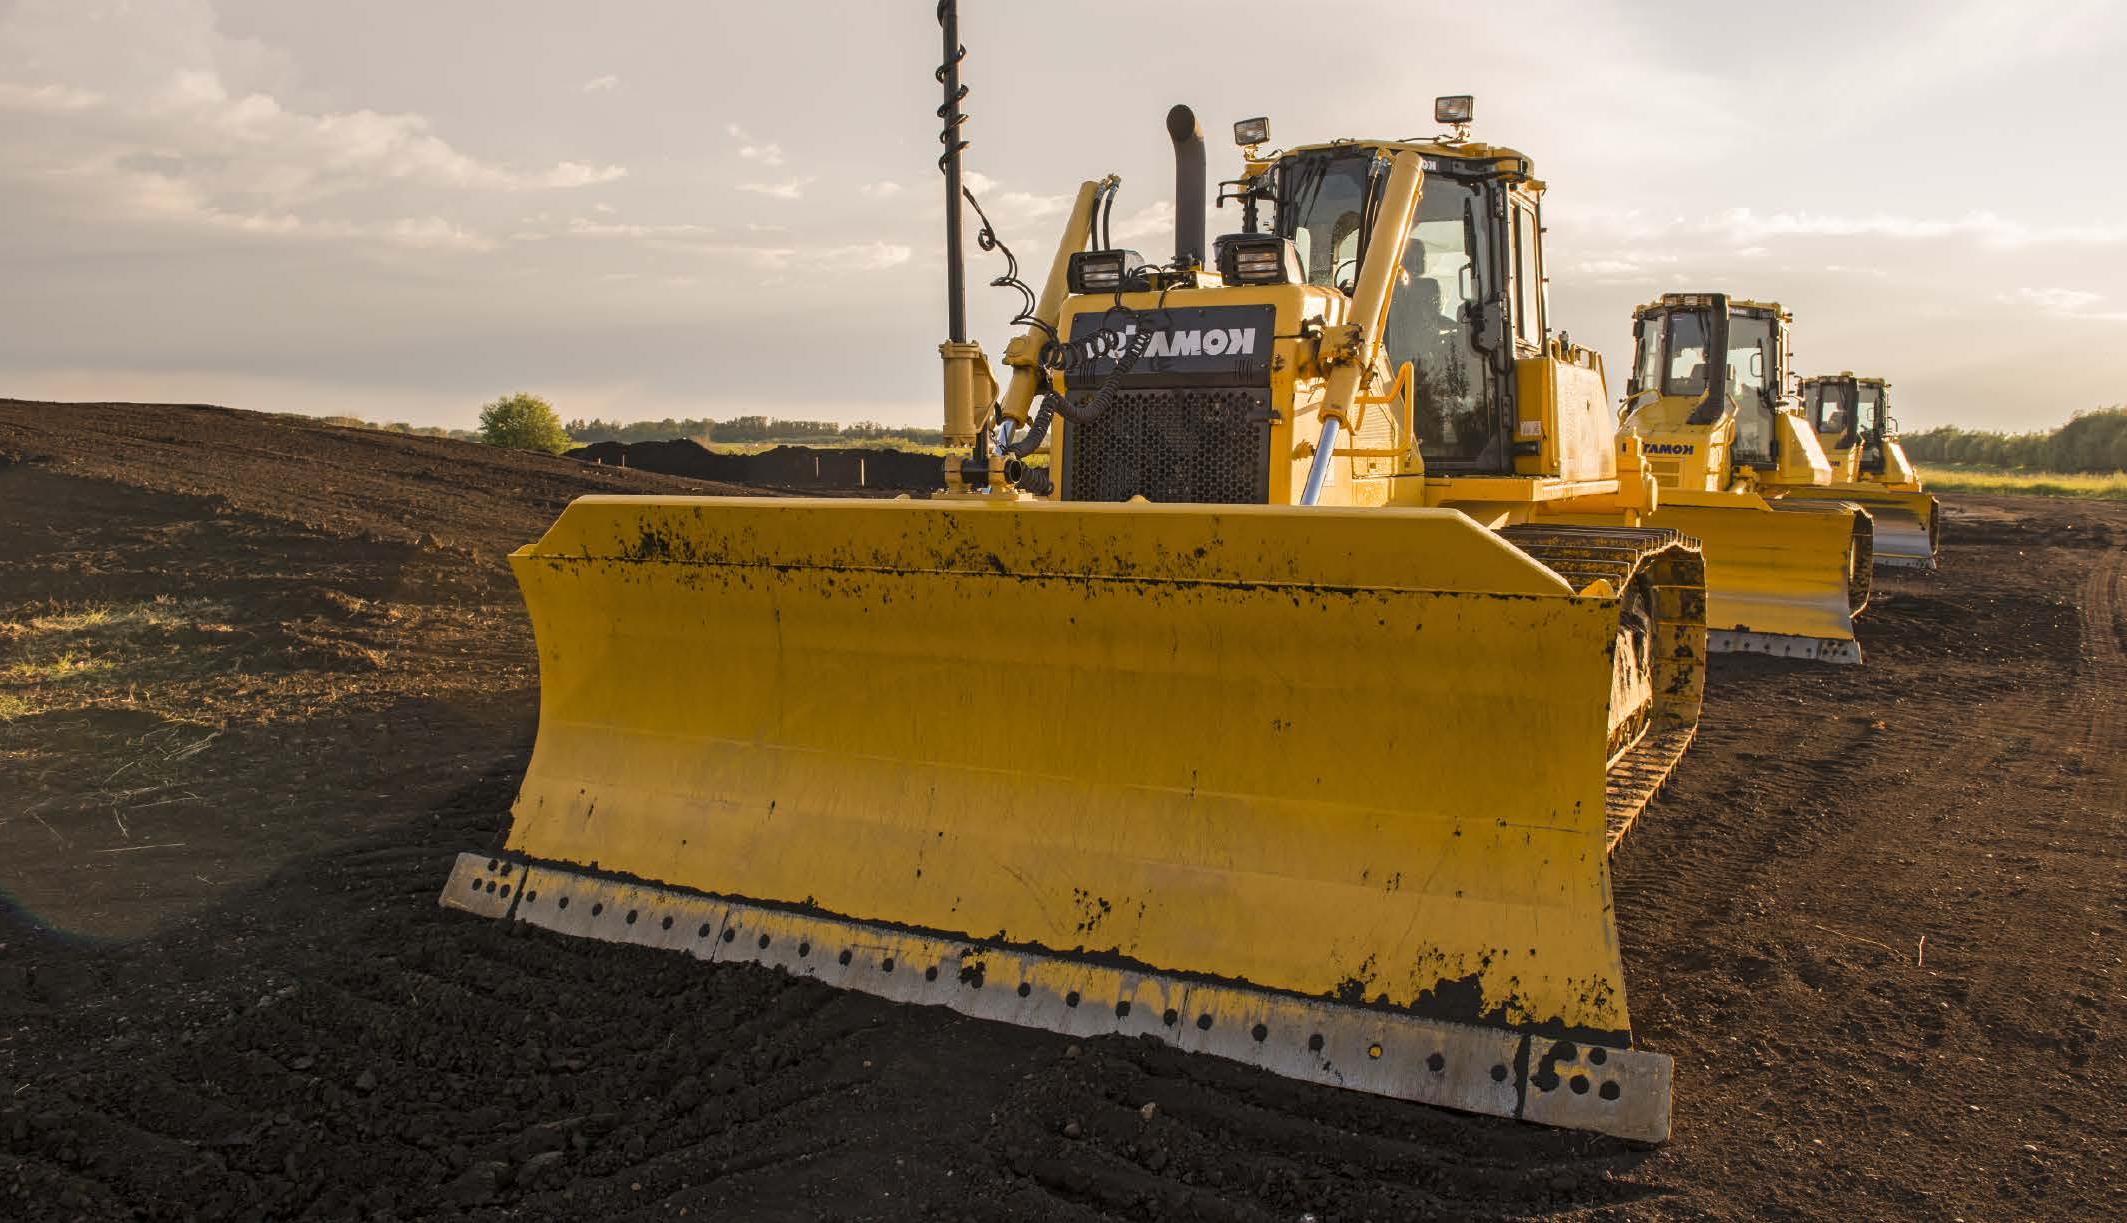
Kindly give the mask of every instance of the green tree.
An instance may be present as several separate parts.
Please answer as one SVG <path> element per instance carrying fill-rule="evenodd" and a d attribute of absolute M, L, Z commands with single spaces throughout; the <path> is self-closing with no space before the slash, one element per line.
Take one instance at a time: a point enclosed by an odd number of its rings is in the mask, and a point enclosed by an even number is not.
<path fill-rule="evenodd" d="M 537 396 L 522 392 L 492 401 L 481 409 L 479 438 L 487 444 L 516 449 L 534 450 L 557 454 L 570 449 L 573 443 L 555 410 L 549 402 Z"/>

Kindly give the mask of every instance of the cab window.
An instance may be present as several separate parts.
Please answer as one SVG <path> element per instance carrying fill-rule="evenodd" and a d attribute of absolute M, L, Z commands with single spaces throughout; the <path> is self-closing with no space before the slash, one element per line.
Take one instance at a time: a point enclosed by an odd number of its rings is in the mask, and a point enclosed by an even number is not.
<path fill-rule="evenodd" d="M 1855 427 L 1862 436 L 1871 436 L 1877 431 L 1881 415 L 1881 396 L 1879 388 L 1863 385 L 1856 388 Z"/>
<path fill-rule="evenodd" d="M 1727 366 L 1728 391 L 1737 408 L 1734 462 L 1770 467 L 1775 461 L 1775 397 L 1772 371 L 1775 367 L 1774 322 L 1770 317 L 1734 313 L 1729 318 Z"/>
<path fill-rule="evenodd" d="M 1475 341 L 1489 302 L 1505 302 L 1501 255 L 1487 222 L 1488 198 L 1483 185 L 1428 171 L 1392 294 L 1382 339 L 1392 368 L 1409 361 L 1415 376 L 1416 429 L 1427 461 L 1467 468 L 1503 464 L 1503 429 L 1487 360 Z M 1369 152 L 1303 154 L 1281 165 L 1277 229 L 1298 245 L 1309 283 L 1342 289 L 1356 276 L 1360 232 L 1367 222 L 1374 160 Z"/>
<path fill-rule="evenodd" d="M 1707 352 L 1708 348 L 1707 321 L 1703 313 L 1698 311 L 1676 311 L 1667 315 L 1667 368 L 1663 378 L 1662 393 L 1666 396 L 1697 396 L 1705 394 L 1708 385 Z"/>
<path fill-rule="evenodd" d="M 1538 229 L 1534 210 L 1517 204 L 1515 208 L 1514 287 L 1517 337 L 1522 344 L 1532 347 L 1541 347 L 1544 337 L 1541 301 L 1541 271 L 1539 265 Z"/>
<path fill-rule="evenodd" d="M 1384 339 L 1391 365 L 1411 361 L 1416 379 L 1417 425 L 1421 446 L 1429 462 L 1479 463 L 1498 439 L 1499 428 L 1483 355 L 1475 346 L 1475 330 L 1481 326 L 1486 289 L 1494 274 L 1483 223 L 1483 195 L 1478 187 L 1441 176 L 1428 176 L 1390 305 Z"/>
<path fill-rule="evenodd" d="M 1848 427 L 1849 417 L 1841 388 L 1833 384 L 1819 384 L 1811 388 L 1809 407 L 1813 430 L 1820 434 L 1843 434 Z"/>
<path fill-rule="evenodd" d="M 1635 394 L 1655 387 L 1661 366 L 1662 334 L 1662 319 L 1659 315 L 1637 319 L 1635 337 L 1636 365 L 1631 383 L 1630 391 Z"/>

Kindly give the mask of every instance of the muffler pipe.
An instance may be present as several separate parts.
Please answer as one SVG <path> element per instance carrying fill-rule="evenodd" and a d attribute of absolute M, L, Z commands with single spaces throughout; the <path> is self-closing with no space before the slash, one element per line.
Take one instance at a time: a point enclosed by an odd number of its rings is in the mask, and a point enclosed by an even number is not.
<path fill-rule="evenodd" d="M 1182 267 L 1203 266 L 1206 253 L 1205 228 L 1206 154 L 1201 125 L 1188 105 L 1175 105 L 1167 115 L 1166 125 L 1174 147 L 1176 172 L 1175 207 L 1175 264 Z"/>

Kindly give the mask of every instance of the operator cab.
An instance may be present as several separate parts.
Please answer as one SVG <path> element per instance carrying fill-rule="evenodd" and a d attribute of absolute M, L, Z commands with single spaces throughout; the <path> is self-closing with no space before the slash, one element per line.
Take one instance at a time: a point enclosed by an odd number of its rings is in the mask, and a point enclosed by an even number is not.
<path fill-rule="evenodd" d="M 1540 257 L 1540 184 L 1528 176 L 1528 161 L 1512 151 L 1481 145 L 1339 142 L 1286 153 L 1270 167 L 1268 193 L 1275 204 L 1274 234 L 1291 242 L 1304 282 L 1349 293 L 1362 263 L 1375 209 L 1394 153 L 1411 146 L 1422 154 L 1424 177 L 1421 199 L 1389 306 L 1383 338 L 1390 369 L 1410 361 L 1415 376 L 1416 426 L 1427 468 L 1445 474 L 1510 474 L 1514 472 L 1514 360 L 1542 353 L 1545 343 L 1545 296 Z"/>
<path fill-rule="evenodd" d="M 1885 467 L 1884 444 L 1888 430 L 1890 410 L 1888 384 L 1877 379 L 1860 378 L 1850 373 L 1806 379 L 1801 385 L 1805 415 L 1827 450 L 1844 451 L 1860 445 L 1859 471 L 1879 475 Z"/>
<path fill-rule="evenodd" d="M 1736 423 L 1731 462 L 1771 470 L 1780 464 L 1778 418 L 1788 354 L 1781 350 L 1787 317 L 1778 305 L 1737 301 L 1722 294 L 1665 294 L 1659 303 L 1636 310 L 1635 361 L 1627 386 L 1627 406 L 1663 398 L 1698 401 L 1687 423 L 1710 426 L 1732 411 Z"/>

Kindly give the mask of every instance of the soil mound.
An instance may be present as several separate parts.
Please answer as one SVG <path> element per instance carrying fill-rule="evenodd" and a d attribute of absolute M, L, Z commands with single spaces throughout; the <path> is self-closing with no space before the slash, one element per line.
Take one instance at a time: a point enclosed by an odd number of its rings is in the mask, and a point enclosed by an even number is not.
<path fill-rule="evenodd" d="M 567 457 L 599 464 L 756 486 L 795 489 L 866 490 L 928 492 L 943 486 L 943 460 L 940 456 L 880 448 L 821 448 L 786 445 L 753 454 L 717 452 L 689 439 L 632 443 L 601 442 L 569 451 Z"/>

